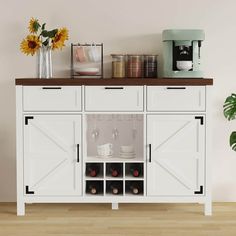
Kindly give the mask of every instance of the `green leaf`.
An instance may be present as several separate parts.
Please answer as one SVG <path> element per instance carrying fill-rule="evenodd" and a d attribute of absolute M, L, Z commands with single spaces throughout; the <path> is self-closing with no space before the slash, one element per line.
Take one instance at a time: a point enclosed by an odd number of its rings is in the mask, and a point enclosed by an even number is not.
<path fill-rule="evenodd" d="M 41 25 L 39 24 L 37 20 L 33 23 L 33 28 L 35 31 L 36 32 L 37 32 Z"/>
<path fill-rule="evenodd" d="M 47 31 L 48 33 L 48 37 L 51 38 L 55 37 L 55 36 L 58 31 L 58 29 L 53 29 L 55 30 Z"/>
<path fill-rule="evenodd" d="M 229 119 L 227 120 L 232 120 L 236 118 L 236 94 L 231 94 L 231 96 L 227 97 L 225 101 L 223 106 L 224 110 L 224 114 L 225 118 Z"/>
<path fill-rule="evenodd" d="M 48 37 L 48 31 L 47 30 L 43 30 L 41 33 L 42 36 L 44 37 Z"/>
<path fill-rule="evenodd" d="M 232 148 L 232 150 L 236 151 L 236 132 L 235 131 L 231 133 L 230 138 L 230 145 Z"/>
<path fill-rule="evenodd" d="M 46 23 L 45 22 L 42 26 L 42 30 L 45 30 Z"/>
<path fill-rule="evenodd" d="M 44 46 L 48 46 L 49 42 L 49 39 L 47 39 L 42 43 Z"/>

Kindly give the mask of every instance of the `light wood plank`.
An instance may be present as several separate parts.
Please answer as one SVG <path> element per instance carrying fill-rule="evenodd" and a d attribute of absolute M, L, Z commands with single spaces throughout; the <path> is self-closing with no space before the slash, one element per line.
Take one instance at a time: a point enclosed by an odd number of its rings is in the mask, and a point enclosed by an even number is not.
<path fill-rule="evenodd" d="M 153 235 L 162 236 L 168 236 L 172 235 L 179 236 L 236 236 L 236 203 L 213 203 L 213 216 L 204 216 L 202 212 L 204 205 L 196 204 L 119 204 L 119 210 L 112 212 L 110 204 L 32 204 L 26 205 L 26 216 L 16 216 L 16 203 L 0 203 L 0 235 L 9 236 L 7 235 L 32 236 L 44 235 L 48 236 L 57 235 L 65 235 L 74 236 L 83 235 L 90 236 L 94 235 L 113 236 L 149 236 Z"/>

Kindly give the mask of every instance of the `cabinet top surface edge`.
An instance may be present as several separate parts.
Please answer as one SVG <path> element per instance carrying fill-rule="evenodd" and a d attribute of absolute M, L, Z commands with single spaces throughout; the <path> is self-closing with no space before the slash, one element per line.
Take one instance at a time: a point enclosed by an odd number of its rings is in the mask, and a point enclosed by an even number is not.
<path fill-rule="evenodd" d="M 136 78 L 138 79 L 130 78 L 119 79 L 115 78 L 108 78 L 96 79 L 88 78 L 84 79 L 80 78 L 81 79 L 63 78 L 40 79 L 38 78 L 16 78 L 15 81 L 15 85 L 33 86 L 48 85 L 52 85 L 50 86 L 57 85 L 65 86 L 82 85 L 98 85 L 96 86 L 103 85 L 128 85 L 132 86 L 139 85 L 160 86 L 165 85 L 172 85 L 179 86 L 177 85 L 196 86 L 202 86 L 213 85 L 213 79 L 211 78 L 155 78 L 151 79 L 147 78 Z"/>

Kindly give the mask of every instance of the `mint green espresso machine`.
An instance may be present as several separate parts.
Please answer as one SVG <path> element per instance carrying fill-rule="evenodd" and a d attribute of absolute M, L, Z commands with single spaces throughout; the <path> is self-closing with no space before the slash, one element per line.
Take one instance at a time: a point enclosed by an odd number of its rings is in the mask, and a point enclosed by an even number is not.
<path fill-rule="evenodd" d="M 188 29 L 180 30 L 175 29 L 173 30 L 164 30 L 162 34 L 163 46 L 163 76 L 169 78 L 203 78 L 203 72 L 200 67 L 201 53 L 200 53 L 202 42 L 205 38 L 204 30 L 195 29 L 189 30 Z"/>

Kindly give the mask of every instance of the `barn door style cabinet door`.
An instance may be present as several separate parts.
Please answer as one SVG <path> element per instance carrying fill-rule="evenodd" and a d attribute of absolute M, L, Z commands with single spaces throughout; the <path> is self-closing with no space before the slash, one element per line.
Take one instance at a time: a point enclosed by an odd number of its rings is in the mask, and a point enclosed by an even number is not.
<path fill-rule="evenodd" d="M 210 180 L 210 145 L 209 85 L 214 84 L 212 79 L 119 79 L 16 79 L 17 169 L 17 215 L 24 215 L 26 203 L 112 203 L 112 209 L 118 209 L 118 203 L 200 203 L 204 204 L 205 215 L 211 215 L 212 211 Z"/>
<path fill-rule="evenodd" d="M 81 184 L 82 180 L 81 171 L 81 162 L 80 158 L 81 154 L 81 115 L 24 115 L 24 175 L 25 195 L 46 196 L 66 196 L 74 195 L 81 196 Z"/>
<path fill-rule="evenodd" d="M 147 120 L 147 138 L 149 157 L 147 168 L 147 194 L 150 196 L 192 196 L 204 193 L 204 183 L 205 177 L 204 173 L 205 163 L 205 129 L 204 116 L 186 115 L 148 115 Z"/>

